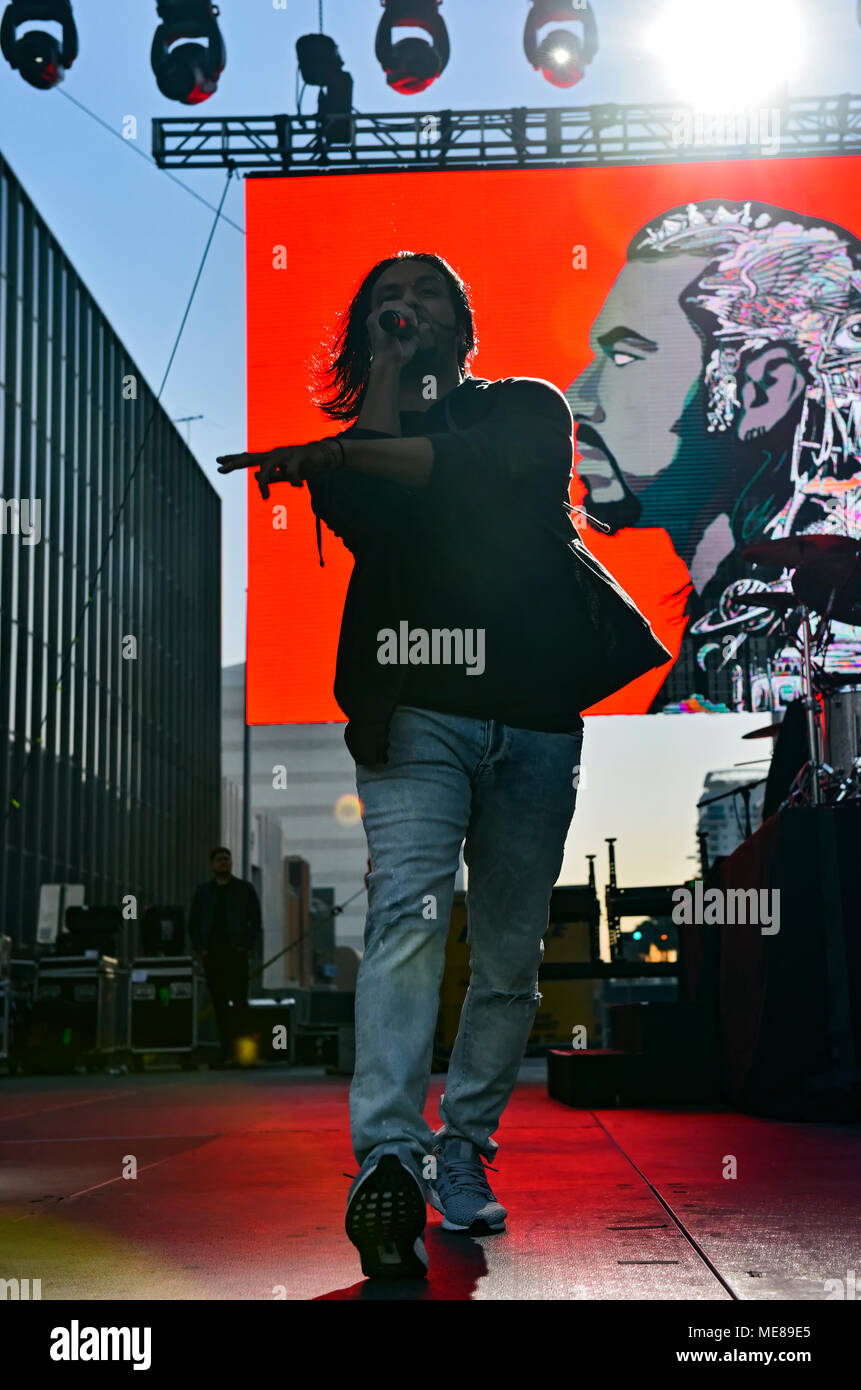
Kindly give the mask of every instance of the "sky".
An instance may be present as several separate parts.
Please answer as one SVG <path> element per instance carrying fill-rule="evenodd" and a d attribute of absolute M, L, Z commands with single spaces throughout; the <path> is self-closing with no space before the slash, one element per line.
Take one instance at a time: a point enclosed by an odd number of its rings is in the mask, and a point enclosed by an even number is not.
<path fill-rule="evenodd" d="M 73 0 L 81 52 L 59 90 L 35 92 L 0 58 L 0 149 L 153 389 L 158 389 L 212 223 L 212 212 L 140 155 L 151 152 L 151 119 L 190 112 L 162 97 L 150 68 L 149 51 L 157 21 L 155 0 Z M 354 82 L 354 107 L 366 114 L 681 100 L 703 74 L 658 58 L 649 45 L 649 32 L 671 0 L 592 0 L 599 28 L 599 52 L 581 84 L 566 91 L 553 88 L 529 66 L 521 47 L 527 0 L 446 0 L 441 9 L 451 40 L 451 62 L 434 87 L 415 97 L 403 97 L 389 90 L 373 52 L 379 0 L 325 0 L 323 30 L 335 39 Z M 243 231 L 224 222 L 216 232 L 200 286 L 162 401 L 171 417 L 204 416 L 182 428 L 201 467 L 223 498 L 223 664 L 244 661 L 245 611 L 245 489 L 216 471 L 215 455 L 245 448 L 245 272 Z M 216 94 L 196 110 L 206 116 L 267 114 L 295 111 L 295 39 L 318 28 L 318 0 L 287 0 L 283 10 L 272 0 L 221 0 L 219 23 L 226 42 L 227 63 Z M 700 750 L 675 777 L 676 717 L 670 716 L 666 735 L 646 737 L 642 719 L 600 720 L 628 727 L 609 734 L 616 764 L 648 789 L 656 756 L 664 807 L 690 808 L 692 769 L 750 757 L 751 744 L 738 744 L 746 716 L 732 716 L 733 734 L 685 733 Z M 788 89 L 796 97 L 853 92 L 861 66 L 861 34 L 854 0 L 798 0 L 804 19 Z M 791 0 L 780 0 L 781 23 L 764 42 L 755 25 L 757 11 L 776 0 L 686 0 L 681 19 L 707 25 L 700 53 L 734 78 L 747 63 L 757 75 L 784 36 Z M 179 176 L 198 195 L 215 205 L 223 192 L 225 171 L 188 170 Z M 242 180 L 232 179 L 224 214 L 241 228 L 245 217 Z M 659 841 L 657 829 L 653 846 L 641 836 L 635 873 L 653 864 Z M 658 882 L 681 866 L 678 847 L 645 881 Z M 118 138 L 129 115 L 137 120 L 137 141 Z M 109 129 L 80 110 L 66 95 L 90 109 Z M 308 90 L 303 105 L 313 111 L 315 92 Z M 605 808 L 619 801 L 616 783 Z"/>

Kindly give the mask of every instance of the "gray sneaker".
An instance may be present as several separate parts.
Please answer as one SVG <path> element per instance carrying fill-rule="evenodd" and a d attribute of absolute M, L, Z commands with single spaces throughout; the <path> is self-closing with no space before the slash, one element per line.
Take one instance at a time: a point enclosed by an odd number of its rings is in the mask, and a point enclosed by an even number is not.
<path fill-rule="evenodd" d="M 442 1229 L 473 1234 L 501 1233 L 505 1230 L 506 1209 L 497 1201 L 486 1178 L 484 1162 L 477 1146 L 455 1135 L 443 1135 L 433 1152 L 437 1160 L 437 1177 L 428 1181 L 431 1205 L 443 1215 Z"/>
<path fill-rule="evenodd" d="M 407 1279 L 425 1277 L 429 1268 L 423 1237 L 427 1217 L 428 1185 L 422 1177 L 418 1162 L 407 1143 L 392 1143 L 374 1150 L 362 1165 L 350 1188 L 345 1223 L 347 1235 L 360 1253 L 362 1272 L 370 1279 Z"/>

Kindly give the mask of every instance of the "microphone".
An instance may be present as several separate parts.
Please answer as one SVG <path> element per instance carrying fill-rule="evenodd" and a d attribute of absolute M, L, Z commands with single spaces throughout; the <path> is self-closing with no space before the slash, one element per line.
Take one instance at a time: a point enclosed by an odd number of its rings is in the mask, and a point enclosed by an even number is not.
<path fill-rule="evenodd" d="M 413 327 L 408 322 L 403 315 L 391 309 L 387 309 L 380 312 L 378 321 L 381 328 L 388 333 L 394 333 L 398 331 L 402 331 Z"/>

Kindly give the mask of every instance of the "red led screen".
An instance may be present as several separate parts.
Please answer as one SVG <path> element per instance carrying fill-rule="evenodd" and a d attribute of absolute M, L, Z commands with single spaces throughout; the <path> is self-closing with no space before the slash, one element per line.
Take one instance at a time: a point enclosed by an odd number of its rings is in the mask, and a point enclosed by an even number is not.
<path fill-rule="evenodd" d="M 634 713 L 670 708 L 764 709 L 778 707 L 798 691 L 791 631 L 776 614 L 753 604 L 750 592 L 789 584 L 783 566 L 754 574 L 739 554 L 746 544 L 801 531 L 861 535 L 861 260 L 858 243 L 861 159 L 777 159 L 753 161 L 604 169 L 360 174 L 247 180 L 248 442 L 251 451 L 317 439 L 337 429 L 311 402 L 310 361 L 330 344 L 342 313 L 368 268 L 396 250 L 433 251 L 445 257 L 467 281 L 480 343 L 469 369 L 482 378 L 529 376 L 547 379 L 564 391 L 577 423 L 571 501 L 611 528 L 607 535 L 578 519 L 581 536 L 649 618 L 676 662 L 631 684 L 591 712 Z M 265 503 L 248 472 L 248 719 L 253 724 L 343 721 L 332 692 L 339 625 L 353 557 L 324 526 L 321 569 L 308 490 L 278 485 Z M 828 656 L 835 670 L 858 667 L 859 629 L 837 625 Z"/>

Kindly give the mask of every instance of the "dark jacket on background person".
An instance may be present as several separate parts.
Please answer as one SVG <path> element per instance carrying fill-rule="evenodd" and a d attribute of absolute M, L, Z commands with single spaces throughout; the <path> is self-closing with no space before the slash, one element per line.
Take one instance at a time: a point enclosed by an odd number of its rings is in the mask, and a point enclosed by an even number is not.
<path fill-rule="evenodd" d="M 262 927 L 261 910 L 258 895 L 252 884 L 233 875 L 226 886 L 227 921 L 229 944 L 234 947 L 252 951 L 260 938 Z M 207 950 L 214 922 L 216 907 L 216 883 L 214 877 L 196 888 L 189 915 L 188 932 L 193 947 L 196 952 Z"/>
<path fill-rule="evenodd" d="M 399 703 L 498 720 L 520 728 L 567 732 L 582 728 L 580 712 L 672 658 L 633 602 L 581 541 L 567 512 L 573 455 L 573 420 L 565 397 L 550 382 L 529 378 L 485 379 L 468 377 L 425 412 L 400 412 L 403 437 L 429 436 L 435 461 L 427 485 L 419 487 L 338 468 L 308 480 L 322 565 L 321 519 L 345 542 L 355 561 L 344 607 L 333 694 L 349 720 L 343 737 L 355 761 L 363 765 L 387 762 L 390 717 Z M 483 679 L 454 681 L 450 670 L 420 671 L 409 665 L 381 665 L 377 657 L 380 631 L 425 616 L 438 617 L 443 627 L 486 627 L 488 653 L 497 658 Z M 367 439 L 394 437 L 353 426 L 343 436 Z"/>

